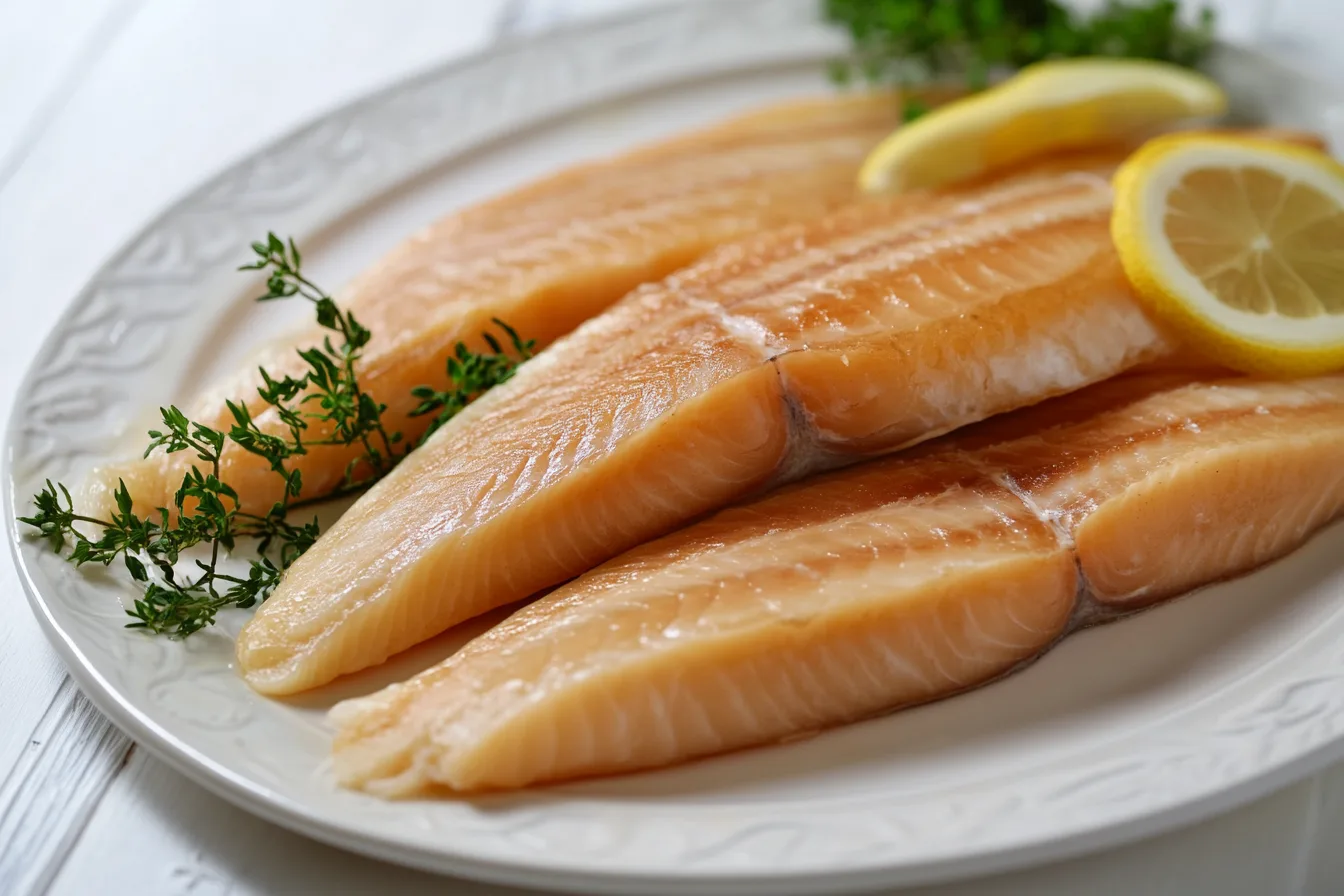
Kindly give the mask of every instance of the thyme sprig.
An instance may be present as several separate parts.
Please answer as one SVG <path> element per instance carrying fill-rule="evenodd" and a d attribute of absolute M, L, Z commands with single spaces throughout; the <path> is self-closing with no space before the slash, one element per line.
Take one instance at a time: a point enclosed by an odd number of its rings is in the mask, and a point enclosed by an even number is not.
<path fill-rule="evenodd" d="M 114 493 L 115 509 L 107 519 L 78 514 L 67 486 L 48 480 L 34 499 L 36 514 L 19 519 L 38 530 L 58 553 L 72 543 L 68 559 L 77 566 L 93 563 L 109 566 L 120 559 L 134 581 L 141 584 L 144 592 L 127 612 L 136 620 L 128 626 L 185 637 L 214 622 L 217 612 L 225 606 L 250 607 L 267 596 L 279 582 L 280 573 L 313 544 L 319 532 L 316 519 L 296 526 L 285 518 L 286 501 L 277 504 L 265 517 L 240 510 L 237 492 L 220 478 L 220 460 L 228 437 L 222 432 L 191 421 L 176 407 L 160 408 L 164 429 L 151 431 L 146 455 L 159 448 L 169 453 L 191 450 L 207 469 L 192 464 L 173 498 L 171 509 L 162 507 L 142 517 L 134 512 L 134 501 L 123 480 Z M 256 559 L 250 561 L 247 577 L 234 576 L 221 569 L 222 553 L 232 551 L 241 538 L 258 538 Z M 199 546 L 208 548 L 208 557 L 192 560 L 195 573 L 183 576 L 179 564 L 188 552 Z M 95 537 L 85 536 L 78 523 L 99 530 Z"/>
<path fill-rule="evenodd" d="M 336 344 L 328 334 L 320 345 L 297 352 L 309 368 L 303 377 L 274 379 L 262 369 L 263 385 L 258 391 L 264 403 L 274 406 L 290 432 L 289 442 L 261 432 L 241 406 L 229 404 L 237 425 L 230 434 L 241 446 L 276 463 L 291 455 L 307 453 L 303 435 L 311 422 L 326 423 L 331 435 L 307 441 L 306 445 L 360 445 L 363 453 L 346 468 L 344 488 L 351 491 L 377 480 L 399 461 L 397 446 L 402 440 L 401 432 L 388 432 L 381 418 L 387 407 L 362 390 L 354 368 L 372 334 L 350 312 L 341 310 L 336 301 L 303 275 L 301 254 L 293 240 L 283 241 L 270 232 L 266 240 L 252 243 L 255 260 L 239 269 L 268 271 L 267 292 L 256 299 L 263 302 L 299 296 L 313 304 L 318 325 L 341 337 Z M 355 471 L 363 462 L 372 470 L 365 480 L 355 480 Z M 290 403 L 300 396 L 297 407 Z"/>
<path fill-rule="evenodd" d="M 422 443 L 482 393 L 510 379 L 520 363 L 531 358 L 535 348 L 535 340 L 522 340 L 517 332 L 501 320 L 492 317 L 492 322 L 502 330 L 508 339 L 510 352 L 505 350 L 497 338 L 488 332 L 481 335 L 491 350 L 490 354 L 471 352 L 464 343 L 458 342 L 454 353 L 446 361 L 447 375 L 453 387 L 448 390 L 437 390 L 429 386 L 419 386 L 412 389 L 412 395 L 421 401 L 410 413 L 411 417 L 434 413 L 435 417 L 421 439 Z"/>
<path fill-rule="evenodd" d="M 151 430 L 145 454 L 191 452 L 194 459 L 171 503 L 141 517 L 123 480 L 114 493 L 115 510 L 106 519 L 78 513 L 66 485 L 48 480 L 33 500 L 35 513 L 19 520 L 31 527 L 76 566 L 92 563 L 108 567 L 119 560 L 143 592 L 127 612 L 134 619 L 127 626 L 184 638 L 213 623 L 222 608 L 255 606 L 276 588 L 284 571 L 315 543 L 321 531 L 317 519 L 295 524 L 289 519 L 303 492 L 302 474 L 293 461 L 316 445 L 356 446 L 360 452 L 346 467 L 341 493 L 363 488 L 387 473 L 409 452 L 401 433 L 389 430 L 383 418 L 387 407 L 361 388 L 355 366 L 371 337 L 370 331 L 302 273 L 302 256 L 292 239 L 284 242 L 273 233 L 251 245 L 255 258 L 239 270 L 268 272 L 266 293 L 257 298 L 261 302 L 300 297 L 312 303 L 318 324 L 330 332 L 318 346 L 298 351 L 307 368 L 301 376 L 275 377 L 262 368 L 257 393 L 263 407 L 273 408 L 285 434 L 262 430 L 246 402 L 226 402 L 233 421 L 227 433 L 191 420 L 175 406 L 159 409 L 163 428 Z M 448 390 L 421 385 L 412 392 L 421 401 L 413 414 L 435 414 L 430 431 L 439 428 L 484 391 L 509 379 L 519 364 L 531 357 L 534 346 L 502 321 L 494 321 L 509 338 L 511 355 L 492 334 L 482 334 L 492 353 L 475 353 L 459 342 L 447 362 Z M 283 495 L 264 515 L 242 511 L 237 490 L 221 479 L 221 459 L 228 444 L 263 458 L 284 483 Z M 221 561 L 245 538 L 256 544 L 245 576 L 226 573 Z M 183 575 L 182 563 L 191 554 L 191 573 Z"/>

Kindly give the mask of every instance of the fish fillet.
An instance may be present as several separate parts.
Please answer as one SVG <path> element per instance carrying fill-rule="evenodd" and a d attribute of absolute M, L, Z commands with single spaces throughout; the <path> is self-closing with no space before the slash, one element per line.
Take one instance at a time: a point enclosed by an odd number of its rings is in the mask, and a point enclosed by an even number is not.
<path fill-rule="evenodd" d="M 413 440 L 426 430 L 430 417 L 412 418 L 412 387 L 426 383 L 446 388 L 445 359 L 459 340 L 481 351 L 481 335 L 499 317 L 542 347 L 607 307 L 635 286 L 661 277 L 722 243 L 773 226 L 814 217 L 853 198 L 856 172 L 865 154 L 896 125 L 897 104 L 890 95 L 858 95 L 777 105 L 613 159 L 582 165 L 441 220 L 405 242 L 349 285 L 339 299 L 374 335 L 358 370 L 362 387 L 389 406 L 389 427 Z M 191 419 L 227 430 L 232 421 L 224 401 L 245 399 L 261 427 L 279 434 L 285 431 L 256 397 L 258 365 L 277 375 L 303 375 L 294 347 L 321 343 L 321 332 L 307 330 L 264 347 L 233 375 L 214 385 L 187 407 Z M 189 452 L 112 466 L 95 474 L 85 492 L 90 506 L 107 506 L 118 478 L 124 478 L 142 511 L 168 505 L 192 459 Z M 264 512 L 280 497 L 282 483 L 262 460 L 231 445 L 225 450 L 221 476 L 238 490 L 244 510 Z M 340 486 L 355 449 L 318 445 L 292 464 L 303 472 L 304 497 L 325 495 Z"/>
<path fill-rule="evenodd" d="M 880 460 L 789 487 L 751 505 L 739 506 L 623 555 L 527 606 L 441 664 L 404 683 L 335 707 L 335 771 L 343 783 L 388 796 L 515 787 L 582 776 L 642 769 L 786 738 L 972 688 L 1040 654 L 1071 628 L 1253 568 L 1291 550 L 1344 506 L 1344 376 L 1285 383 L 1251 379 L 1193 380 L 1188 374 L 1158 373 L 1112 381 L 925 446 L 912 455 Z"/>
<path fill-rule="evenodd" d="M 907 197 L 861 203 L 826 217 L 739 242 L 634 293 L 560 342 L 467 409 L 362 498 L 296 564 L 237 639 L 238 668 L 254 689 L 277 694 L 303 690 L 376 663 L 459 622 L 563 581 L 624 550 L 735 500 L 810 472 L 899 449 L 965 424 L 1087 385 L 1169 353 L 1171 345 L 1132 297 L 1109 237 L 1111 155 L 1101 154 L 1061 172 L 1054 166 L 948 196 Z"/>

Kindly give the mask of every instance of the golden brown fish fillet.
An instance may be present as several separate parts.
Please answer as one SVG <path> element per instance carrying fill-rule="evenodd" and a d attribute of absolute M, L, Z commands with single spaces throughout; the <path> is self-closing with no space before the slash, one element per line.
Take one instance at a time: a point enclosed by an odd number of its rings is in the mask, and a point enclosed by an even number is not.
<path fill-rule="evenodd" d="M 582 165 L 445 218 L 405 242 L 349 285 L 338 298 L 375 335 L 358 369 L 363 389 L 389 405 L 388 427 L 414 441 L 432 418 L 407 416 L 416 404 L 410 389 L 423 383 L 446 388 L 445 359 L 459 340 L 482 350 L 480 335 L 498 317 L 543 347 L 610 305 L 635 286 L 661 277 L 718 245 L 764 228 L 814 217 L 853 198 L 856 172 L 865 154 L 896 125 L 898 105 L 890 95 L 857 95 L 781 104 L 621 156 Z M 247 361 L 234 376 L 216 384 L 186 408 L 191 419 L 227 430 L 232 421 L 224 400 L 245 400 L 262 428 L 284 434 L 275 417 L 256 397 L 259 364 L 275 375 L 304 373 L 294 347 L 320 343 L 321 333 L 311 330 L 275 342 Z M 168 505 L 192 459 L 189 452 L 119 465 L 100 471 L 87 491 L 89 502 L 107 504 L 118 477 L 124 478 L 142 510 Z M 228 446 L 220 475 L 239 492 L 244 510 L 264 513 L 281 494 L 282 482 L 260 458 Z M 327 494 L 341 484 L 348 463 L 360 455 L 353 448 L 318 446 L 292 464 L 302 472 L 305 498 Z"/>
<path fill-rule="evenodd" d="M 751 493 L 816 470 L 899 449 L 971 422 L 1086 385 L 1170 352 L 1170 346 L 1132 296 L 1111 245 L 1109 171 L 1117 157 L 1103 154 L 1061 173 L 1055 168 L 949 196 L 904 197 L 861 204 L 822 219 L 742 241 L 635 293 L 557 344 L 462 414 L 367 494 L 294 567 L 237 640 L 239 669 L 253 687 L 272 694 L 301 690 L 375 663 L 472 616 L 559 583 L 632 546 Z"/>
<path fill-rule="evenodd" d="M 335 771 L 344 784 L 391 796 L 417 795 L 442 787 L 470 791 L 648 768 L 788 737 L 947 695 L 977 685 L 1039 654 L 1072 628 L 1254 567 L 1289 551 L 1344 508 L 1344 376 L 1293 382 L 1154 374 L 1123 378 L 981 425 L 907 454 L 824 476 L 729 510 L 614 559 L 524 608 L 440 665 L 406 682 L 336 707 Z"/>

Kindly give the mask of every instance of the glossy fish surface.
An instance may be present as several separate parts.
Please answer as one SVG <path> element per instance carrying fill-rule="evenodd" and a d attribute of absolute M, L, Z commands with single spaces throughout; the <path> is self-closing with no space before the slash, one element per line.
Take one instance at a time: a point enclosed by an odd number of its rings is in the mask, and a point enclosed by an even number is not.
<path fill-rule="evenodd" d="M 267 694 L 300 691 L 377 662 L 480 612 L 527 597 L 712 510 L 812 472 L 898 450 L 961 426 L 1088 385 L 1171 353 L 1172 345 L 1135 300 L 1121 270 L 1108 233 L 1111 199 L 1108 175 L 1118 156 L 1102 153 L 945 195 L 908 196 L 860 203 L 805 224 L 786 227 L 724 247 L 658 283 L 644 286 L 555 345 L 467 409 L 362 498 L 295 566 L 237 640 L 239 669 L 251 686 Z"/>
<path fill-rule="evenodd" d="M 410 680 L 334 708 L 336 774 L 344 784 L 387 796 L 496 789 L 653 767 L 779 740 L 959 692 L 992 679 L 1039 655 L 1072 629 L 1252 568 L 1289 552 L 1344 508 L 1344 375 L 1292 382 L 1159 372 L 1125 377 L 961 431 L 908 453 L 821 476 L 728 510 L 613 559 L 522 609 L 439 665 Z"/>
<path fill-rule="evenodd" d="M 410 390 L 424 384 L 446 389 L 445 360 L 459 341 L 483 351 L 482 332 L 500 333 L 491 320 L 498 317 L 541 348 L 601 311 L 639 284 L 660 278 L 723 243 L 771 227 L 814 217 L 854 199 L 856 172 L 867 151 L 896 126 L 898 105 L 890 95 L 858 95 L 791 102 L 760 110 L 611 159 L 583 164 L 439 220 L 394 249 L 335 296 L 374 334 L 357 369 L 362 389 L 389 406 L 387 427 L 413 441 L 425 431 L 431 418 L 408 416 L 417 403 Z M 260 427 L 283 435 L 284 429 L 256 396 L 259 365 L 275 376 L 304 374 L 294 349 L 321 343 L 322 333 L 310 330 L 280 338 L 257 352 L 233 374 L 184 405 L 190 419 L 227 431 L 232 421 L 224 401 L 246 401 Z M 154 455 L 148 460 L 110 466 L 91 479 L 88 501 L 106 505 L 119 477 L 124 479 L 142 511 L 168 505 L 192 459 L 186 454 Z M 265 512 L 281 496 L 282 482 L 261 459 L 230 445 L 225 452 L 220 475 L 238 491 L 244 511 Z M 302 473 L 305 497 L 326 495 L 342 484 L 348 464 L 360 456 L 354 447 L 316 445 L 290 464 Z"/>

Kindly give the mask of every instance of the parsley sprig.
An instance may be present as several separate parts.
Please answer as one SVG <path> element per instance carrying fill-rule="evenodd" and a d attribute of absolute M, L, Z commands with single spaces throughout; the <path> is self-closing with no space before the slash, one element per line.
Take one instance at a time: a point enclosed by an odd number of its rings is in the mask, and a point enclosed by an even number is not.
<path fill-rule="evenodd" d="M 861 80 L 869 83 L 913 87 L 951 74 L 964 76 L 971 91 L 983 89 L 994 69 L 1013 69 L 1051 58 L 1098 56 L 1154 59 L 1193 68 L 1202 60 L 1212 44 L 1214 24 L 1213 9 L 1202 8 L 1190 23 L 1182 20 L 1179 0 L 1109 0 L 1102 9 L 1090 15 L 1071 10 L 1058 0 L 823 0 L 823 16 L 849 31 L 852 51 L 832 65 L 832 77 L 841 84 Z M 908 121 L 926 110 L 918 100 L 909 100 L 904 111 Z"/>
<path fill-rule="evenodd" d="M 120 560 L 143 592 L 127 612 L 134 619 L 127 626 L 183 638 L 211 624 L 224 607 L 251 607 L 271 594 L 286 569 L 314 544 L 321 532 L 317 518 L 296 524 L 289 520 L 302 495 L 303 479 L 293 460 L 317 445 L 357 446 L 359 453 L 348 465 L 338 494 L 362 489 L 384 475 L 411 450 L 399 432 L 389 430 L 383 418 L 387 407 L 361 388 L 355 366 L 371 337 L 370 331 L 302 273 L 302 256 L 294 242 L 270 235 L 251 245 L 255 258 L 240 270 L 267 272 L 267 291 L 258 302 L 300 297 L 313 304 L 317 323 L 328 332 L 320 345 L 298 351 L 307 368 L 303 375 L 276 378 L 262 368 L 258 395 L 264 408 L 274 409 L 284 434 L 262 429 L 246 402 L 226 402 L 233 422 L 227 432 L 193 421 L 176 407 L 160 408 L 163 429 L 150 430 L 145 457 L 156 451 L 192 453 L 194 459 L 171 503 L 142 517 L 135 512 L 135 501 L 122 480 L 114 493 L 115 510 L 105 519 L 77 513 L 69 489 L 50 480 L 34 498 L 34 515 L 19 518 L 49 541 L 51 547 L 78 567 L 91 562 L 107 567 Z M 535 345 L 496 319 L 510 342 L 511 355 L 492 334 L 482 334 L 492 352 L 475 354 L 460 342 L 447 360 L 448 390 L 421 385 L 412 391 L 421 402 L 412 415 L 436 414 L 430 431 L 439 428 L 484 391 L 509 379 L 519 364 L 531 357 Z M 264 514 L 243 512 L 237 491 L 221 479 L 221 459 L 228 443 L 264 459 L 285 484 L 281 498 Z M 256 545 L 245 576 L 226 573 L 221 561 L 245 538 Z M 190 574 L 182 574 L 182 561 L 191 558 Z"/>

